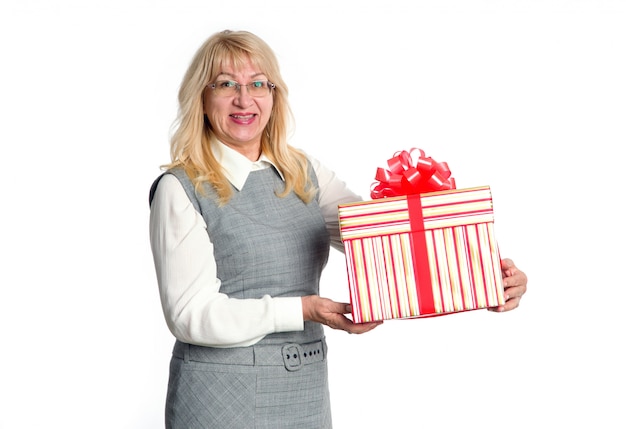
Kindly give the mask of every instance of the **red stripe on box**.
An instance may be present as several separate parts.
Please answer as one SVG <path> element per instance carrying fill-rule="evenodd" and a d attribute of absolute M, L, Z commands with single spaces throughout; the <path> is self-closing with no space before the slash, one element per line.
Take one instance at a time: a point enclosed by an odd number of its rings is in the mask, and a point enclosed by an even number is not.
<path fill-rule="evenodd" d="M 428 254 L 426 243 L 424 227 L 424 222 L 422 216 L 422 210 L 421 199 L 419 195 L 411 195 L 407 197 L 409 216 L 411 224 L 411 231 L 412 253 L 414 266 L 415 278 L 417 286 L 418 302 L 421 314 L 434 312 L 434 301 L 429 267 Z"/>

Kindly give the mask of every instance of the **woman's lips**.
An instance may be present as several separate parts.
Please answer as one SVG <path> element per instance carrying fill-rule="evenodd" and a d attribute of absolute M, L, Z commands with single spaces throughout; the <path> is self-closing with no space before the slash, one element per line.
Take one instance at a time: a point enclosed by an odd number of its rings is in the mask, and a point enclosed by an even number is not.
<path fill-rule="evenodd" d="M 255 118 L 257 114 L 231 114 L 230 116 L 235 122 L 243 124 L 247 124 L 252 122 Z"/>

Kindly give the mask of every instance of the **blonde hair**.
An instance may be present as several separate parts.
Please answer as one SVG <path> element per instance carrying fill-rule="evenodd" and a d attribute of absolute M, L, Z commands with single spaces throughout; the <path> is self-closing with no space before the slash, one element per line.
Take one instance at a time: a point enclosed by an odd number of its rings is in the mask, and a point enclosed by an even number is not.
<path fill-rule="evenodd" d="M 205 118 L 203 106 L 203 90 L 220 74 L 223 63 L 229 63 L 238 68 L 249 59 L 254 66 L 259 68 L 276 87 L 272 92 L 274 99 L 270 118 L 261 138 L 261 150 L 278 168 L 283 174 L 285 184 L 284 191 L 276 194 L 281 197 L 293 191 L 305 204 L 312 200 L 316 192 L 308 172 L 306 156 L 300 151 L 289 145 L 287 141 L 288 130 L 293 121 L 293 116 L 288 101 L 288 89 L 280 74 L 278 61 L 272 49 L 256 35 L 246 31 L 234 31 L 226 30 L 214 34 L 206 40 L 198 50 L 185 74 L 178 93 L 179 108 L 170 142 L 171 163 L 161 167 L 167 169 L 182 166 L 200 193 L 204 183 L 210 184 L 216 192 L 219 204 L 224 205 L 232 195 L 232 188 L 223 171 L 210 149 L 210 143 L 215 137 L 210 125 Z"/>

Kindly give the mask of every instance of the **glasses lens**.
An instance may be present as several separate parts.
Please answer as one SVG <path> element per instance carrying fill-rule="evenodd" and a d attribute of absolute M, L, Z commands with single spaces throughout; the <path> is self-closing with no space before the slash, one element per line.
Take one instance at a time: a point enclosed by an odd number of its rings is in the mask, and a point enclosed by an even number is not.
<path fill-rule="evenodd" d="M 249 92 L 253 95 L 259 95 L 261 90 L 263 89 L 263 82 L 261 81 L 256 81 L 247 85 Z"/>
<path fill-rule="evenodd" d="M 235 81 L 218 81 L 215 85 L 214 89 L 216 94 L 222 96 L 231 96 L 236 94 L 238 85 Z"/>
<path fill-rule="evenodd" d="M 266 81 L 255 81 L 247 85 L 247 86 L 249 93 L 253 96 L 258 97 L 267 95 L 269 92 L 268 86 Z"/>

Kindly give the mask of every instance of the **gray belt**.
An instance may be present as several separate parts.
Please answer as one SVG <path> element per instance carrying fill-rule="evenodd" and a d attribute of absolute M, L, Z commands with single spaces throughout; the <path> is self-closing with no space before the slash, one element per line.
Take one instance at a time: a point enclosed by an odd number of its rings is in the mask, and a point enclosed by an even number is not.
<path fill-rule="evenodd" d="M 272 366 L 283 366 L 290 371 L 298 371 L 302 366 L 325 360 L 327 350 L 325 340 L 318 341 L 304 344 L 292 343 L 269 345 L 256 345 L 247 347 L 227 348 L 219 348 L 198 346 L 176 341 L 173 351 L 173 356 L 187 362 L 191 361 L 229 365 Z"/>

